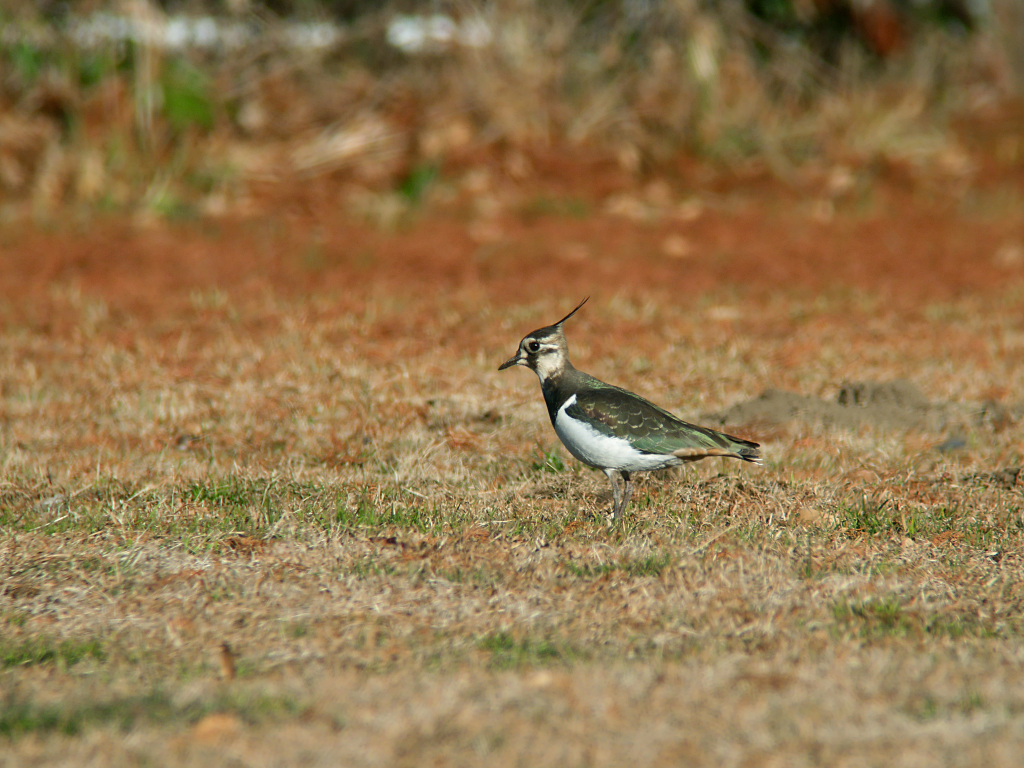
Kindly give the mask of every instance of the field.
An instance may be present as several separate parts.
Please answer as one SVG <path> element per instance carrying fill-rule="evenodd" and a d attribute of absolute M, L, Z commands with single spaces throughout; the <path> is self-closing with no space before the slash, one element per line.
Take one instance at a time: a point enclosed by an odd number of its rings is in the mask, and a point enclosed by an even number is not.
<path fill-rule="evenodd" d="M 900 126 L 865 153 L 773 164 L 768 141 L 751 160 L 671 152 L 672 160 L 639 167 L 588 141 L 479 144 L 459 129 L 457 162 L 420 163 L 353 185 L 349 167 L 296 177 L 231 179 L 205 188 L 206 204 L 182 197 L 166 207 L 152 195 L 133 208 L 130 183 L 101 173 L 112 197 L 77 196 L 72 169 L 0 208 L 0 766 L 274 765 L 1017 766 L 1024 746 L 1024 116 L 1011 102 L 941 125 L 918 156 L 893 148 Z M 608 480 L 571 459 L 556 440 L 533 373 L 496 370 L 527 332 L 558 319 L 588 294 L 591 301 L 565 327 L 576 367 L 642 394 L 688 419 L 761 442 L 765 467 L 716 460 L 640 478 L 625 520 L 611 523 Z M 850 108 L 870 118 L 849 130 L 877 126 L 890 111 Z M 69 140 L 65 171 L 89 154 Z"/>
<path fill-rule="evenodd" d="M 1024 386 L 1024 224 L 1019 215 L 1024 176 L 979 182 L 960 199 L 881 182 L 825 219 L 819 203 L 763 181 L 676 199 L 661 189 L 657 214 L 639 221 L 594 209 L 582 194 L 597 182 L 582 175 L 579 198 L 537 188 L 524 211 L 488 222 L 498 234 L 480 240 L 457 214 L 424 214 L 396 231 L 334 219 L 323 209 L 252 220 L 143 224 L 115 220 L 4 232 L 2 643 L 4 765 L 282 764 L 677 765 L 1015 765 L 1024 746 L 1021 421 Z M 495 371 L 526 332 L 556 319 L 587 293 L 592 301 L 566 328 L 577 365 L 692 417 L 763 442 L 765 468 L 711 462 L 642 479 L 626 521 L 609 525 L 607 480 L 567 457 L 549 427 L 535 378 L 523 370 Z"/>

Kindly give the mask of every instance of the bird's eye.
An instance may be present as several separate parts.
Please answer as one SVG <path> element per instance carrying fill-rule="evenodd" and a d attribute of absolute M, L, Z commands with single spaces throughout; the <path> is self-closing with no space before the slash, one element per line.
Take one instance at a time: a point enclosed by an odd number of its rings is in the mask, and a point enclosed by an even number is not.
<path fill-rule="evenodd" d="M 526 346 L 528 352 L 533 353 L 538 352 L 540 348 L 540 344 L 535 340 L 531 340 L 533 341 L 528 342 Z"/>

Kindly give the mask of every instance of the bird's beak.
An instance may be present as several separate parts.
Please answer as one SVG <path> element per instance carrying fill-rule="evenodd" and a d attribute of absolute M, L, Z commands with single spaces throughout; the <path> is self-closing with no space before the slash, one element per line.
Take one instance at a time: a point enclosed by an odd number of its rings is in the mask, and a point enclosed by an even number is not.
<path fill-rule="evenodd" d="M 521 363 L 523 362 L 523 357 L 522 359 L 521 355 L 517 350 L 517 354 L 499 366 L 498 370 L 500 371 Z"/>

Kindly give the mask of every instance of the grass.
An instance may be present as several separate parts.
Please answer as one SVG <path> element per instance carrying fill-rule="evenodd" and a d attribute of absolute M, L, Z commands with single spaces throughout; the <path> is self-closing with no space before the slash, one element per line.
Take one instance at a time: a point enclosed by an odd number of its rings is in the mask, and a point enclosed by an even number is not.
<path fill-rule="evenodd" d="M 537 171 L 531 159 L 540 145 L 568 158 L 585 146 L 585 158 L 636 175 L 693 156 L 727 167 L 756 163 L 785 178 L 818 163 L 841 166 L 853 183 L 835 182 L 837 201 L 887 164 L 945 164 L 955 176 L 970 165 L 949 126 L 956 115 L 969 115 L 976 85 L 995 99 L 1019 79 L 1019 37 L 1012 0 L 999 0 L 971 35 L 948 20 L 910 13 L 910 44 L 897 55 L 873 56 L 854 22 L 830 26 L 828 14 L 801 15 L 788 3 L 751 3 L 706 10 L 684 5 L 648 7 L 639 15 L 617 13 L 609 5 L 583 11 L 567 3 L 529 3 L 512 13 L 499 7 L 479 10 L 495 32 L 489 45 L 430 56 L 402 56 L 381 41 L 380 31 L 394 15 L 388 8 L 365 10 L 346 30 L 344 44 L 320 51 L 296 51 L 267 44 L 244 55 L 217 57 L 157 48 L 143 42 L 79 49 L 24 8 L 4 22 L 53 34 L 7 36 L 0 58 L 10 72 L 8 80 L 23 160 L 7 174 L 22 212 L 57 221 L 61 212 L 132 212 L 145 219 L 194 220 L 253 204 L 252 190 L 268 179 L 300 179 L 337 173 L 348 178 L 347 206 L 386 229 L 407 221 L 409 211 L 460 196 L 439 188 L 455 169 L 486 174 L 493 163 L 467 158 L 505 154 L 510 175 L 521 179 Z M 571 194 L 532 194 L 510 205 L 528 220 L 549 217 L 586 218 L 594 204 Z M 280 30 L 265 13 L 253 16 L 271 41 Z M 993 68 L 1007 73 L 993 85 Z"/>
<path fill-rule="evenodd" d="M 811 717 L 824 744 L 851 744 L 837 721 L 858 710 L 882 728 L 888 711 L 911 721 L 895 743 L 917 755 L 917 727 L 941 722 L 960 749 L 986 754 L 957 718 L 1013 724 L 1024 698 L 1013 677 L 991 671 L 1014 660 L 1019 642 L 1021 503 L 1016 489 L 985 480 L 978 468 L 1012 461 L 1015 432 L 981 424 L 970 461 L 937 453 L 923 466 L 913 434 L 901 440 L 882 430 L 851 433 L 805 424 L 781 429 L 771 438 L 767 470 L 719 463 L 638 479 L 635 502 L 621 523 L 607 522 L 608 487 L 603 475 L 582 470 L 547 439 L 536 386 L 488 379 L 468 354 L 443 373 L 435 365 L 436 344 L 395 353 L 410 377 L 379 363 L 378 341 L 343 330 L 345 367 L 333 367 L 339 319 L 328 313 L 292 336 L 245 303 L 218 293 L 213 312 L 232 306 L 232 342 L 204 335 L 189 317 L 204 311 L 190 288 L 174 322 L 193 329 L 190 369 L 222 371 L 202 387 L 169 389 L 162 371 L 139 377 L 139 362 L 112 352 L 119 328 L 100 317 L 86 342 L 91 350 L 65 382 L 59 360 L 52 368 L 8 367 L 3 390 L 19 418 L 4 428 L 5 476 L 1 490 L 0 676 L 6 681 L 0 735 L 12 750 L 129 736 L 155 746 L 190 733 L 197 745 L 252 738 L 274 753 L 273 736 L 290 727 L 321 745 L 388 731 L 385 707 L 408 729 L 404 749 L 430 753 L 431 738 L 460 750 L 476 743 L 500 764 L 541 736 L 546 723 L 617 733 L 608 749 L 645 749 L 610 724 L 615 706 L 669 752 L 656 733 L 670 709 L 688 720 L 701 710 L 726 718 L 762 697 L 785 697 L 784 728 Z M 704 346 L 705 374 L 718 382 L 741 381 L 747 360 L 781 354 L 788 335 L 723 338 L 670 326 L 664 330 Z M 825 322 L 816 313 L 798 320 L 822 350 L 859 347 L 848 335 L 877 308 L 867 305 Z M 779 754 L 802 755 L 809 747 L 756 716 L 754 726 Z M 655 400 L 668 401 L 656 373 L 677 363 L 631 348 L 654 362 L 645 372 Z M 1001 364 L 993 357 L 951 372 L 963 388 Z M 116 408 L 90 407 L 99 381 L 125 392 Z M 793 322 L 792 307 L 780 301 L 760 307 L 762 323 Z M 244 383 L 255 338 L 263 351 L 259 388 Z M 426 337 L 444 338 L 453 319 L 424 313 Z M 476 726 L 475 713 L 499 711 L 502 736 Z M 56 312 L 91 313 L 81 298 L 63 293 Z M 23 354 L 42 338 L 28 331 L 7 337 Z M 378 324 L 394 323 L 401 313 L 382 304 L 370 307 Z M 955 307 L 942 315 L 961 330 L 975 315 Z M 808 367 L 799 389 L 814 391 L 818 370 Z M 977 335 L 960 331 L 955 342 L 976 350 Z M 225 643 L 233 654 L 231 678 L 222 672 Z M 176 758 L 185 765 L 200 759 L 189 747 Z M 857 754 L 872 754 L 871 742 L 855 741 Z M 132 384 L 111 380 L 112 363 Z"/>
<path fill-rule="evenodd" d="M 78 229 L 4 227 L 5 275 L 0 290 L 0 748 L 16 762 L 197 765 L 221 762 L 329 765 L 437 764 L 510 765 L 946 764 L 1015 765 L 1024 747 L 1020 663 L 1024 505 L 1019 482 L 1022 373 L 1020 276 L 995 255 L 1015 252 L 1020 225 L 1009 209 L 978 217 L 969 203 L 868 174 L 856 179 L 878 203 L 870 214 L 835 204 L 831 219 L 808 214 L 790 192 L 762 177 L 740 196 L 693 178 L 685 207 L 663 183 L 628 184 L 621 212 L 605 211 L 597 193 L 620 184 L 599 157 L 578 186 L 542 184 L 544 157 L 524 150 L 542 127 L 557 155 L 563 122 L 530 127 L 526 111 L 487 111 L 513 99 L 495 89 L 466 102 L 496 141 L 488 182 L 441 154 L 421 158 L 410 127 L 397 164 L 382 138 L 362 191 L 415 213 L 406 226 L 383 230 L 346 221 L 338 191 L 362 171 L 345 165 L 290 187 L 287 203 L 243 221 L 95 221 Z M 725 427 L 763 442 L 765 467 L 718 461 L 636 478 L 634 499 L 624 520 L 610 524 L 608 479 L 571 459 L 552 434 L 534 376 L 494 370 L 526 332 L 564 314 L 563 303 L 584 294 L 582 273 L 596 296 L 569 335 L 576 365 L 702 423 L 772 387 L 832 402 L 842 381 L 914 380 L 942 417 L 913 426 L 831 424 L 800 413 Z M 146 205 L 164 210 L 219 191 L 216 178 L 183 189 L 177 173 L 195 165 L 232 113 L 216 101 L 220 79 L 196 79 L 184 68 L 175 83 L 213 104 L 171 129 L 160 114 L 150 140 L 169 154 Z M 606 90 L 602 109 L 561 113 L 598 157 L 612 134 L 628 165 L 632 141 L 652 168 L 674 152 L 673 120 L 634 131 Z M 709 82 L 700 138 L 722 158 L 769 151 L 774 127 L 733 134 L 740 94 Z M 156 166 L 133 165 L 137 126 L 116 125 L 105 158 L 145 188 Z M 56 64 L 22 50 L 17 78 Z M 305 140 L 281 109 L 283 154 Z M 600 96 L 585 76 L 568 71 L 577 100 Z M 619 72 L 610 95 L 649 87 Z M 73 157 L 88 139 L 73 126 L 63 141 Z M 559 93 L 541 71 L 522 86 Z M 91 89 L 132 70 L 86 77 Z M 964 436 L 959 450 L 936 450 L 951 436 Z M 430 208 L 445 199 L 457 207 L 454 217 Z M 683 237 L 689 248 L 663 249 L 668 236 Z M 685 79 L 671 50 L 661 64 Z M 276 82 L 310 72 L 302 61 Z M 527 66 L 506 49 L 508 67 Z"/>
<path fill-rule="evenodd" d="M 593 214 L 592 210 L 586 201 L 575 198 L 555 198 L 548 196 L 539 196 L 526 202 L 521 211 L 522 216 L 529 220 L 549 216 L 557 216 L 583 219 Z"/>
<path fill-rule="evenodd" d="M 554 664 L 568 665 L 581 660 L 579 651 L 572 648 L 566 642 L 547 638 L 518 638 L 507 632 L 498 632 L 482 637 L 478 643 L 479 649 L 490 655 L 488 664 L 499 669 L 513 669 L 523 667 L 533 667 Z"/>
<path fill-rule="evenodd" d="M 662 552 L 632 558 L 628 558 L 616 563 L 599 562 L 595 563 L 567 561 L 564 564 L 566 571 L 576 578 L 589 579 L 601 578 L 617 574 L 621 574 L 629 577 L 658 577 L 668 568 L 672 565 L 673 557 L 672 552 Z"/>
<path fill-rule="evenodd" d="M 854 602 L 840 601 L 832 606 L 836 631 L 841 634 L 858 638 L 868 642 L 878 642 L 886 640 L 903 641 L 925 637 L 932 638 L 946 638 L 956 641 L 972 638 L 981 639 L 992 639 L 1009 634 L 1016 635 L 1019 630 L 999 629 L 975 616 L 960 616 L 943 613 L 924 615 L 905 606 L 898 596 L 891 595 L 880 598 Z"/>
<path fill-rule="evenodd" d="M 20 642 L 5 640 L 0 646 L 0 668 L 34 665 L 54 664 L 70 667 L 81 661 L 88 659 L 103 661 L 107 656 L 99 640 L 75 641 L 70 640 L 56 641 L 43 637 L 35 636 Z"/>
<path fill-rule="evenodd" d="M 566 468 L 561 452 L 557 448 L 553 448 L 548 450 L 538 449 L 539 456 L 538 460 L 532 463 L 531 468 L 536 472 L 544 472 L 557 473 L 564 472 Z"/>
<path fill-rule="evenodd" d="M 253 726 L 303 714 L 303 705 L 299 700 L 286 696 L 257 696 L 251 698 L 227 691 L 218 692 L 197 701 L 178 702 L 167 691 L 155 689 L 146 693 L 124 697 L 104 698 L 72 705 L 40 705 L 32 701 L 12 699 L 5 700 L 0 715 L 0 737 L 15 739 L 31 734 L 44 735 L 55 733 L 67 736 L 76 736 L 91 729 L 110 728 L 122 733 L 128 733 L 144 725 L 167 724 L 183 725 L 194 724 L 210 714 L 234 714 Z"/>

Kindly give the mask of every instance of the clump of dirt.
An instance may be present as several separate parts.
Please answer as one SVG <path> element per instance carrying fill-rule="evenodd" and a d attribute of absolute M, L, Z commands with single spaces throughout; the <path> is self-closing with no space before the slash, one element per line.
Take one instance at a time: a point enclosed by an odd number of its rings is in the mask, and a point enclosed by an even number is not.
<path fill-rule="evenodd" d="M 736 404 L 722 412 L 704 417 L 725 426 L 747 425 L 756 423 L 781 424 L 793 421 L 811 422 L 838 429 L 857 429 L 864 426 L 893 430 L 918 430 L 933 431 L 985 424 L 991 407 L 978 409 L 951 403 L 930 402 L 915 384 L 904 379 L 885 382 L 843 382 L 834 402 L 797 393 L 771 389 L 764 392 L 757 398 Z"/>
<path fill-rule="evenodd" d="M 931 404 L 919 389 L 911 382 L 905 379 L 898 379 L 893 381 L 883 383 L 869 382 L 844 382 L 838 394 L 837 403 L 843 406 L 858 406 L 866 408 L 891 407 L 903 411 L 917 411 L 930 408 Z"/>
<path fill-rule="evenodd" d="M 1007 467 L 995 471 L 966 474 L 960 479 L 965 482 L 976 483 L 987 486 L 999 487 L 1007 489 L 1024 488 L 1024 467 Z"/>

